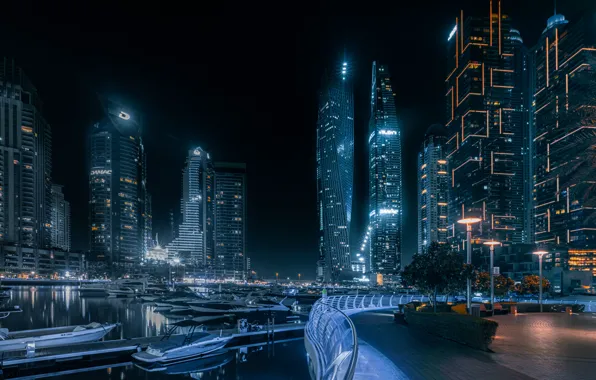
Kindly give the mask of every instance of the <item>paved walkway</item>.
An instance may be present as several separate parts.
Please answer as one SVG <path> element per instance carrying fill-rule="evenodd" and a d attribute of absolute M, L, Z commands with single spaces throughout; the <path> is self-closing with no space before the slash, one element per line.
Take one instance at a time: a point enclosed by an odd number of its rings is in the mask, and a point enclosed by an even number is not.
<path fill-rule="evenodd" d="M 414 379 L 496 379 L 502 380 L 525 379 L 585 379 L 596 378 L 596 315 L 589 314 L 573 315 L 547 313 L 542 315 L 536 314 L 499 316 L 494 319 L 500 323 L 495 341 L 491 347 L 495 353 L 482 352 L 459 344 L 394 323 L 392 313 L 370 312 L 351 316 L 357 328 L 358 337 L 368 342 L 392 361 L 407 378 Z"/>
<path fill-rule="evenodd" d="M 570 315 L 563 313 L 529 313 L 527 314 L 497 316 L 492 318 L 499 323 L 496 337 L 491 346 L 494 353 L 490 355 L 494 361 L 513 370 L 526 373 L 537 379 L 596 379 L 596 314 L 590 313 L 574 314 Z"/>

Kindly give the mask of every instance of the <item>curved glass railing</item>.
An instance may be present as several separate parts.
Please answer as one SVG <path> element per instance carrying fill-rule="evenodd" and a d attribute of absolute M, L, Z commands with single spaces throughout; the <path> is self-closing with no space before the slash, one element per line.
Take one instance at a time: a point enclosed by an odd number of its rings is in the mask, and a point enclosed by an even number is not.
<path fill-rule="evenodd" d="M 312 378 L 318 380 L 353 380 L 358 357 L 358 345 L 356 329 L 348 315 L 369 310 L 395 308 L 412 301 L 428 301 L 428 297 L 417 295 L 347 295 L 345 296 L 332 296 L 319 299 L 313 306 L 310 312 L 308 321 L 305 328 L 305 344 L 308 356 L 310 373 Z"/>

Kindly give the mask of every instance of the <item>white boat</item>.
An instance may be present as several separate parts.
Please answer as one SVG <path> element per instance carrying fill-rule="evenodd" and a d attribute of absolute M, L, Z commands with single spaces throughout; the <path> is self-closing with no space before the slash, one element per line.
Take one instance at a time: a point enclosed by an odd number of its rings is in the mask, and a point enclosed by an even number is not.
<path fill-rule="evenodd" d="M 36 348 L 43 348 L 61 346 L 77 343 L 82 343 L 96 341 L 102 338 L 106 335 L 119 324 L 101 324 L 93 322 L 87 325 L 71 326 L 60 327 L 18 331 L 11 332 L 7 329 L 0 329 L 0 352 L 5 351 L 13 351 L 26 349 L 28 344 L 35 344 Z"/>
<path fill-rule="evenodd" d="M 137 294 L 136 293 L 135 289 L 128 287 L 119 287 L 115 288 L 109 288 L 108 287 L 107 292 L 110 297 L 133 297 Z"/>
<path fill-rule="evenodd" d="M 263 299 L 261 300 L 250 301 L 247 305 L 249 308 L 253 308 L 261 311 L 265 311 L 269 310 L 274 311 L 289 311 L 290 308 L 282 304 L 283 300 L 279 303 L 272 300 Z"/>
<path fill-rule="evenodd" d="M 199 358 L 222 349 L 233 336 L 217 336 L 209 333 L 195 330 L 202 328 L 202 323 L 191 320 L 184 320 L 173 324 L 172 327 L 160 342 L 149 345 L 146 351 L 134 353 L 132 356 L 136 360 L 147 363 L 158 363 L 164 365 L 179 363 L 185 361 L 195 358 Z M 190 331 L 185 335 L 178 335 L 172 336 L 173 332 L 180 327 L 188 327 Z"/>
<path fill-rule="evenodd" d="M 245 306 L 244 307 L 228 302 L 217 302 L 209 301 L 211 302 L 197 303 L 192 303 L 188 306 L 194 311 L 204 313 L 211 313 L 222 314 L 230 312 L 240 313 L 244 312 L 257 311 Z"/>
<path fill-rule="evenodd" d="M 107 290 L 107 283 L 87 283 L 89 284 L 84 284 L 79 288 L 80 296 L 85 297 L 104 297 L 108 295 Z"/>

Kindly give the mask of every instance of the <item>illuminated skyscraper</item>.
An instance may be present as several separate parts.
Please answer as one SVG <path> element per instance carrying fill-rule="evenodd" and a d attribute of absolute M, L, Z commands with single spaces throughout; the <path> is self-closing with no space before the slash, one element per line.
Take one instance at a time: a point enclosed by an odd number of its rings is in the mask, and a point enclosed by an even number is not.
<path fill-rule="evenodd" d="M 326 79 L 319 96 L 319 106 L 317 126 L 317 196 L 319 223 L 319 247 L 320 257 L 318 262 L 317 275 L 318 280 L 333 281 L 339 278 L 343 271 L 350 270 L 351 261 L 349 240 L 353 189 L 353 183 L 354 117 L 353 93 L 348 63 L 344 61 L 339 69 Z"/>
<path fill-rule="evenodd" d="M 439 124 L 434 124 L 427 131 L 418 156 L 418 252 L 421 253 L 433 242 L 446 243 L 448 235 L 448 205 L 450 185 L 451 185 L 446 156 L 444 148 L 447 140 L 447 131 L 445 127 Z"/>
<path fill-rule="evenodd" d="M 51 225 L 51 247 L 60 249 L 66 251 L 70 251 L 70 230 L 71 226 L 70 221 L 70 203 L 66 201 L 62 192 L 62 186 L 54 184 L 52 188 Z"/>
<path fill-rule="evenodd" d="M 585 14 L 577 23 L 569 23 L 563 15 L 556 14 L 548 19 L 546 28 L 532 51 L 533 60 L 532 75 L 532 91 L 534 102 L 533 154 L 534 160 L 534 223 L 536 244 L 551 246 L 567 244 L 569 249 L 569 267 L 573 270 L 590 270 L 596 276 L 596 193 L 594 189 L 596 176 L 596 128 L 595 124 L 596 84 L 596 13 Z M 549 256 L 545 256 L 546 262 L 553 259 Z"/>
<path fill-rule="evenodd" d="M 466 230 L 455 222 L 464 217 L 480 217 L 482 221 L 474 233 L 478 237 L 495 239 L 504 242 L 521 243 L 524 239 L 525 202 L 524 197 L 524 165 L 528 151 L 523 145 L 528 112 L 524 91 L 526 91 L 527 59 L 519 32 L 512 28 L 511 19 L 501 11 L 501 1 L 489 1 L 487 10 L 488 17 L 468 17 L 464 19 L 463 12 L 455 20 L 455 25 L 448 38 L 448 64 L 446 82 L 446 105 L 448 136 L 446 151 L 451 172 L 450 236 L 453 244 L 462 248 Z"/>
<path fill-rule="evenodd" d="M 373 273 L 395 275 L 401 268 L 402 214 L 402 168 L 401 145 L 401 131 L 398 126 L 395 102 L 391 76 L 386 66 L 372 63 L 371 114 L 368 142 L 369 150 L 369 224 L 371 228 L 370 247 L 370 268 Z"/>
<path fill-rule="evenodd" d="M 94 125 L 90 137 L 90 162 L 89 175 L 90 197 L 89 221 L 90 225 L 90 250 L 92 259 L 109 263 L 130 264 L 138 263 L 143 258 L 146 201 L 145 154 L 141 138 L 141 121 L 139 116 L 125 106 L 106 99 L 102 99 L 105 117 L 102 121 Z"/>
<path fill-rule="evenodd" d="M 42 103 L 36 89 L 25 75 L 20 67 L 16 66 L 13 60 L 2 58 L 0 62 L 0 243 L 12 244 L 20 246 L 38 248 L 50 248 L 51 241 L 51 129 L 42 114 Z"/>
<path fill-rule="evenodd" d="M 181 201 L 182 222 L 178 229 L 178 235 L 167 247 L 171 258 L 179 258 L 181 262 L 187 265 L 202 268 L 210 264 L 213 254 L 214 245 L 213 226 L 214 173 L 212 161 L 209 154 L 199 147 L 189 151 L 186 166 L 183 171 L 182 182 L 183 195 Z"/>
<path fill-rule="evenodd" d="M 213 260 L 213 267 L 217 276 L 230 279 L 241 280 L 245 278 L 246 248 L 246 165 L 242 163 L 236 163 L 216 162 L 214 166 L 215 170 L 215 203 L 214 207 L 215 213 L 214 217 L 215 237 L 215 252 Z"/>

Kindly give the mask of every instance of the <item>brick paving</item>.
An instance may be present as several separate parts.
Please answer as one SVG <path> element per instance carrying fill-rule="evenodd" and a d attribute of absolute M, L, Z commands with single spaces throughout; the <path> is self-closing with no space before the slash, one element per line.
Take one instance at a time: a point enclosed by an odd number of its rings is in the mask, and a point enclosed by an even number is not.
<path fill-rule="evenodd" d="M 500 324 L 496 338 L 491 347 L 493 353 L 482 352 L 448 340 L 394 323 L 392 313 L 370 312 L 352 316 L 359 338 L 364 340 L 381 352 L 397 366 L 404 376 L 413 379 L 592 379 L 596 379 L 596 315 L 588 314 L 572 315 L 547 313 L 498 316 L 493 318 Z"/>

